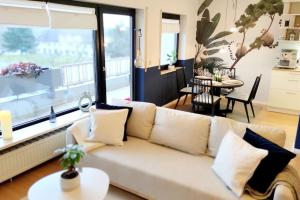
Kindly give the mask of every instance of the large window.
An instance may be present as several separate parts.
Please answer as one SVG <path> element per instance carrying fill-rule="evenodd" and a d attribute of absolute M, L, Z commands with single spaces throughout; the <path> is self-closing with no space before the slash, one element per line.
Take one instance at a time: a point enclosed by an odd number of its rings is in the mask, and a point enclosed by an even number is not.
<path fill-rule="evenodd" d="M 95 96 L 94 75 L 94 67 L 93 32 L 89 30 L 59 30 L 43 28 L 30 28 L 0 27 L 0 39 L 1 43 L 0 48 L 0 67 L 1 71 L 0 78 L 0 83 L 1 87 L 0 94 L 0 109 L 11 110 L 13 117 L 13 121 L 15 125 L 37 118 L 45 116 L 50 113 L 50 108 L 52 105 L 57 113 L 77 106 L 79 98 L 86 92 L 90 93 L 93 97 Z"/>
<path fill-rule="evenodd" d="M 176 15 L 168 14 L 164 13 L 163 16 L 162 21 L 162 25 L 161 46 L 161 59 L 160 63 L 163 67 L 163 65 L 175 64 L 177 60 L 178 56 L 178 43 L 179 39 L 180 27 L 179 21 L 180 16 Z"/>
<path fill-rule="evenodd" d="M 74 14 L 69 10 L 65 13 L 58 5 L 52 4 L 52 8 L 49 19 L 43 21 L 43 16 L 48 16 L 43 5 L 40 9 L 36 8 L 34 12 L 27 11 L 22 8 L 7 7 L 17 16 L 14 20 L 8 19 L 0 20 L 0 54 L 0 109 L 8 110 L 12 112 L 14 126 L 45 117 L 49 116 L 51 106 L 53 106 L 56 113 L 62 112 L 68 110 L 78 107 L 78 102 L 81 96 L 85 93 L 90 94 L 95 100 L 94 61 L 94 29 L 86 26 L 90 25 L 83 22 L 86 20 L 90 21 L 90 15 L 80 10 L 79 14 Z M 27 13 L 37 14 L 32 16 L 32 26 L 30 26 L 30 21 L 22 20 L 18 15 L 22 9 Z M 80 20 L 75 17 L 80 17 L 80 13 L 82 15 Z M 64 9 L 73 9 L 73 8 L 64 7 Z M 10 25 L 6 22 L 14 22 Z M 49 22 L 50 24 L 42 25 Z"/>

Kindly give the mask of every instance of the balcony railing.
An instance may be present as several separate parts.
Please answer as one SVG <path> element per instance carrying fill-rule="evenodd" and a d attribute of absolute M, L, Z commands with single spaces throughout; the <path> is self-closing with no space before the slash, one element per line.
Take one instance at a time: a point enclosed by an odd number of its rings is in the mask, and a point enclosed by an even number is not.
<path fill-rule="evenodd" d="M 63 86 L 68 87 L 74 85 L 80 84 L 84 82 L 89 82 L 94 80 L 94 66 L 93 68 L 94 63 L 92 62 L 81 62 L 83 63 L 78 63 L 59 66 L 58 69 L 60 69 L 62 74 Z M 109 79 L 113 77 L 118 76 L 126 75 L 130 74 L 131 65 L 131 61 L 130 57 L 123 57 L 121 58 L 115 58 L 107 59 L 106 62 L 106 78 Z"/>

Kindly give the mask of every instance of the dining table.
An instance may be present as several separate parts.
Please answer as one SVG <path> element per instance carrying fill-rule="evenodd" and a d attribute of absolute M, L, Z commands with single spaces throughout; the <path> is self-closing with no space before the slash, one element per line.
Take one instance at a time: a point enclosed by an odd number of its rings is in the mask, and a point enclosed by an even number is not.
<path fill-rule="evenodd" d="M 213 93 L 216 96 L 221 96 L 222 90 L 222 89 L 226 89 L 230 90 L 241 87 L 244 85 L 244 82 L 241 80 L 234 78 L 235 79 L 226 77 L 224 80 L 220 81 L 212 81 Z M 221 107 L 220 102 L 216 107 L 216 111 L 217 115 L 222 116 L 226 116 L 226 113 L 230 112 L 226 109 L 221 109 Z M 212 77 L 202 76 L 195 76 L 195 78 L 204 79 L 212 79 Z M 191 80 L 191 83 L 193 83 L 193 77 Z"/>

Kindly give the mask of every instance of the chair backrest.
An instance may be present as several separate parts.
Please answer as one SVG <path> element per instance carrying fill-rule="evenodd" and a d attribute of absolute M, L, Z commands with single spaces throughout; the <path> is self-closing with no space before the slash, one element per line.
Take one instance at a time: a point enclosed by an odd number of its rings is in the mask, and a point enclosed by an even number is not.
<path fill-rule="evenodd" d="M 236 68 L 224 67 L 216 67 L 221 71 L 222 75 L 223 75 L 227 74 L 230 78 L 235 79 L 236 77 Z"/>
<path fill-rule="evenodd" d="M 185 73 L 185 69 L 183 68 L 179 68 L 181 69 L 177 69 L 176 72 L 177 87 L 177 91 L 180 91 L 181 89 L 186 87 L 187 85 L 187 83 Z"/>
<path fill-rule="evenodd" d="M 192 96 L 192 101 L 193 103 L 205 105 L 206 104 L 212 104 L 214 101 L 213 90 L 212 79 L 195 78 L 194 76 L 192 83 L 192 89 L 193 93 Z"/>
<path fill-rule="evenodd" d="M 260 82 L 262 75 L 261 73 L 260 76 L 257 76 L 252 88 L 250 93 L 248 101 L 254 100 L 256 96 L 257 92 Z"/>

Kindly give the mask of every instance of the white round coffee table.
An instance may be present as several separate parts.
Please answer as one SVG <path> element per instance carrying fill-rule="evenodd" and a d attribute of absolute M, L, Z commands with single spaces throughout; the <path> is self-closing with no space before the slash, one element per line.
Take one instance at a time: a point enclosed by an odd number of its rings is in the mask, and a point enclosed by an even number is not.
<path fill-rule="evenodd" d="M 43 178 L 32 185 L 29 190 L 28 195 L 28 200 L 88 200 L 102 200 L 106 195 L 108 191 L 109 183 L 109 179 L 108 175 L 104 172 L 98 169 L 92 168 L 82 168 L 82 172 L 80 174 L 81 179 L 81 183 L 79 187 L 71 191 L 67 192 L 62 192 L 60 185 L 60 176 L 62 171 L 49 175 Z"/>

